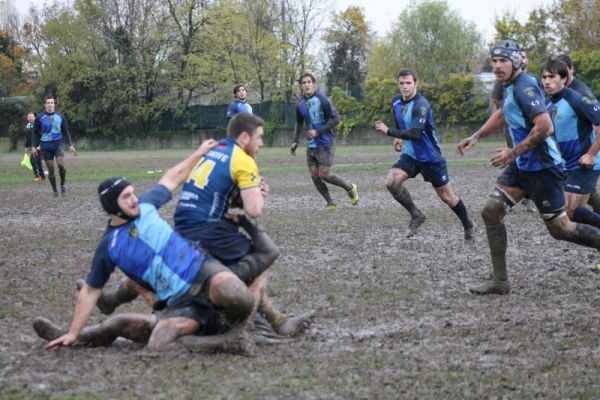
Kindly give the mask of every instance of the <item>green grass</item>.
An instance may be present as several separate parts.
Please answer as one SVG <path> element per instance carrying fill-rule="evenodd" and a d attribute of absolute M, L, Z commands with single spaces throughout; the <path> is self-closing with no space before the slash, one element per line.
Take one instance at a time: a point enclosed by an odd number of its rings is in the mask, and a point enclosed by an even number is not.
<path fill-rule="evenodd" d="M 66 161 L 69 182 L 94 182 L 116 175 L 125 176 L 132 180 L 157 180 L 167 168 L 182 160 L 190 154 L 189 150 L 167 150 L 131 150 L 126 153 L 120 150 L 118 157 L 110 157 L 110 152 L 81 152 L 77 159 L 68 154 Z M 390 167 L 390 160 L 395 158 L 397 154 L 392 152 L 389 145 L 370 145 L 368 146 L 338 146 L 336 150 L 337 162 L 334 167 L 335 171 L 345 172 L 360 171 L 387 171 Z M 301 173 L 306 171 L 304 149 L 299 149 L 295 157 L 290 156 L 288 148 L 275 147 L 261 149 L 258 157 L 262 175 Z M 5 155 L 0 161 L 0 187 L 10 187 L 31 184 L 32 172 L 20 166 L 20 152 Z M 487 150 L 502 146 L 500 142 L 483 142 L 478 145 L 478 153 L 459 158 L 455 156 L 454 144 L 446 144 L 444 150 L 447 155 L 447 165 L 464 167 L 489 164 L 489 157 L 481 157 L 482 151 L 487 154 Z M 357 156 L 387 160 L 383 161 L 352 162 Z M 162 173 L 149 174 L 148 171 L 153 171 L 162 169 Z"/>

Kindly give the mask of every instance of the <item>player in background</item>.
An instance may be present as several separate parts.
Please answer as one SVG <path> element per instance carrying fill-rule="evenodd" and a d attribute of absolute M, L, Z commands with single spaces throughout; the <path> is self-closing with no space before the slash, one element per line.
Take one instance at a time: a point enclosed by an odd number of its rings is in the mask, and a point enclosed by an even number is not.
<path fill-rule="evenodd" d="M 337 112 L 328 98 L 315 89 L 316 78 L 310 73 L 306 72 L 300 77 L 299 81 L 302 91 L 302 95 L 296 106 L 296 121 L 294 135 L 290 149 L 291 155 L 295 154 L 304 124 L 308 129 L 303 133 L 307 140 L 306 158 L 311 178 L 315 186 L 326 202 L 325 210 L 335 210 L 337 206 L 331 197 L 327 183 L 343 188 L 351 200 L 353 207 L 359 203 L 359 197 L 356 184 L 349 184 L 339 177 L 330 172 L 334 162 L 336 141 L 333 130 L 340 120 Z"/>
<path fill-rule="evenodd" d="M 48 179 L 50 183 L 55 197 L 59 196 L 56 183 L 55 170 L 55 162 L 58 167 L 60 179 L 60 187 L 61 193 L 64 197 L 67 191 L 66 180 L 67 171 L 65 167 L 63 147 L 65 142 L 73 155 L 78 156 L 72 142 L 66 118 L 61 114 L 55 111 L 56 102 L 54 96 L 46 96 L 44 105 L 45 111 L 39 114 L 36 118 L 34 124 L 32 144 L 31 150 L 32 154 L 37 155 L 39 146 L 42 157 L 46 164 L 48 172 Z"/>

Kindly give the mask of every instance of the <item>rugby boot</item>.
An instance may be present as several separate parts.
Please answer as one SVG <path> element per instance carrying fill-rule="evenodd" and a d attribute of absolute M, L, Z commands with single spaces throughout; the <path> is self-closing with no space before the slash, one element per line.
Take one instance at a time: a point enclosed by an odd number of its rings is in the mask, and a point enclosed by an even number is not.
<path fill-rule="evenodd" d="M 472 285 L 468 287 L 469 291 L 474 294 L 485 295 L 491 294 L 504 295 L 508 294 L 510 290 L 510 286 L 508 280 L 500 280 L 492 276 L 486 280 L 482 283 L 477 285 Z"/>
<path fill-rule="evenodd" d="M 54 193 L 54 197 L 57 198 L 59 197 L 59 194 L 56 190 Z"/>
<path fill-rule="evenodd" d="M 314 309 L 296 317 L 288 317 L 282 314 L 275 321 L 271 322 L 272 327 L 278 334 L 288 336 L 294 336 L 299 334 L 303 332 L 308 329 L 312 322 L 316 313 Z"/>
<path fill-rule="evenodd" d="M 523 198 L 521 202 L 524 207 L 525 205 L 526 210 L 529 212 L 536 212 L 537 210 L 534 201 L 528 198 Z"/>
<path fill-rule="evenodd" d="M 67 186 L 64 184 L 62 184 L 60 185 L 61 191 L 62 196 L 66 196 L 67 190 Z"/>
<path fill-rule="evenodd" d="M 138 296 L 137 292 L 125 284 L 126 277 L 118 283 L 117 287 L 109 289 L 104 289 L 96 304 L 101 313 L 105 315 L 111 315 L 119 305 L 130 302 Z M 83 279 L 79 279 L 76 282 L 78 292 L 84 286 L 85 282 Z"/>
<path fill-rule="evenodd" d="M 330 203 L 325 206 L 324 210 L 329 211 L 335 211 L 337 207 L 335 203 Z"/>
<path fill-rule="evenodd" d="M 41 317 L 36 317 L 33 322 L 33 328 L 36 333 L 43 339 L 50 341 L 54 340 L 66 333 L 66 330 L 63 330 L 54 324 L 49 320 L 45 318 Z"/>
<path fill-rule="evenodd" d="M 464 230 L 464 240 L 466 241 L 470 241 L 474 240 L 475 236 L 475 226 L 473 223 L 472 225 Z"/>
<path fill-rule="evenodd" d="M 416 235 L 417 231 L 418 228 L 424 223 L 426 219 L 426 215 L 420 211 L 417 211 L 417 215 L 411 217 L 411 218 L 406 236 L 407 237 L 411 237 L 415 235 Z"/>
<path fill-rule="evenodd" d="M 352 206 L 354 206 L 358 205 L 359 201 L 359 197 L 356 184 L 352 184 L 351 187 L 351 189 L 347 191 L 348 195 L 349 196 L 351 200 Z"/>

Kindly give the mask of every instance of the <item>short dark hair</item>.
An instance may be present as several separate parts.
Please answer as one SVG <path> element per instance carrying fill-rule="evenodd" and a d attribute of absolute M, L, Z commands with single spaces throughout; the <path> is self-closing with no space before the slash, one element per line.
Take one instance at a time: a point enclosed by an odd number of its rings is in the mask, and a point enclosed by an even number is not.
<path fill-rule="evenodd" d="M 563 53 L 563 54 L 558 55 L 555 57 L 554 58 L 564 63 L 569 69 L 572 68 L 573 68 L 573 62 L 569 55 Z"/>
<path fill-rule="evenodd" d="M 27 116 L 31 114 L 32 116 L 33 114 L 35 118 L 36 115 L 35 112 L 31 111 L 30 110 L 27 114 Z"/>
<path fill-rule="evenodd" d="M 315 77 L 312 73 L 308 72 L 304 72 L 300 77 L 298 80 L 298 83 L 301 84 L 303 79 L 306 77 L 308 77 L 312 79 L 310 80 L 314 83 L 316 82 L 316 78 Z"/>
<path fill-rule="evenodd" d="M 227 136 L 237 139 L 243 132 L 247 132 L 251 136 L 253 135 L 258 127 L 264 127 L 264 120 L 259 117 L 249 113 L 237 113 L 229 122 L 227 128 Z"/>
<path fill-rule="evenodd" d="M 247 87 L 243 84 L 238 84 L 234 86 L 233 92 L 234 96 L 236 95 L 238 91 L 242 88 L 246 88 Z"/>
<path fill-rule="evenodd" d="M 56 100 L 54 96 L 52 95 L 48 95 L 44 97 L 44 102 L 45 104 L 47 100 L 51 99 Z"/>
<path fill-rule="evenodd" d="M 397 76 L 397 80 L 401 77 L 411 76 L 416 83 L 417 79 L 417 74 L 414 70 L 409 68 L 405 68 L 405 69 L 400 70 Z"/>
<path fill-rule="evenodd" d="M 568 76 L 568 68 L 567 64 L 560 60 L 556 58 L 549 58 L 543 65 L 540 70 L 541 74 L 545 71 L 550 72 L 548 73 L 559 75 L 562 79 L 566 79 Z"/>

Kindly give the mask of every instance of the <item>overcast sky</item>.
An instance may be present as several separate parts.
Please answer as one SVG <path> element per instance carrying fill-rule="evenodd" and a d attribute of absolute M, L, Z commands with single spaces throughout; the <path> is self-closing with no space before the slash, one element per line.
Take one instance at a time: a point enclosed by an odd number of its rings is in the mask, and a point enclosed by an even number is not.
<path fill-rule="evenodd" d="M 506 11 L 512 12 L 520 22 L 525 22 L 528 14 L 535 8 L 541 5 L 548 5 L 553 0 L 504 0 L 500 1 L 488 0 L 446 0 L 451 8 L 455 10 L 465 19 L 474 22 L 486 41 L 492 40 L 494 31 L 492 24 L 496 15 L 501 15 Z M 415 4 L 415 0 L 336 0 L 335 9 L 340 11 L 354 4 L 364 9 L 367 19 L 373 29 L 381 35 L 389 31 L 392 24 L 404 8 L 409 4 Z M 12 0 L 12 4 L 22 13 L 25 13 L 31 4 L 42 5 L 45 0 Z"/>

